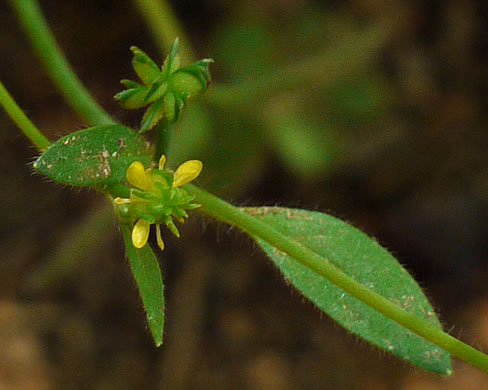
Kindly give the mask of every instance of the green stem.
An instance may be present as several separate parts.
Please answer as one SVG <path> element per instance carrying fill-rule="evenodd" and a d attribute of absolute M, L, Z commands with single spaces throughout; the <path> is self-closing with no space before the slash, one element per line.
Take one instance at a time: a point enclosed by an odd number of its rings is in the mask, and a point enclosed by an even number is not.
<path fill-rule="evenodd" d="M 50 142 L 37 128 L 23 112 L 0 81 L 0 105 L 2 105 L 9 116 L 24 134 L 36 147 L 41 152 L 49 148 Z"/>
<path fill-rule="evenodd" d="M 240 107 L 287 90 L 300 89 L 307 90 L 307 86 L 326 88 L 336 85 L 341 80 L 364 71 L 378 58 L 378 53 L 390 36 L 389 30 L 381 26 L 375 26 L 365 31 L 359 32 L 354 35 L 335 43 L 322 53 L 300 60 L 270 73 L 232 85 L 214 83 L 204 97 L 213 104 L 220 106 Z"/>
<path fill-rule="evenodd" d="M 44 18 L 40 8 L 36 0 L 9 0 L 11 5 L 14 9 L 21 24 L 31 43 L 44 65 L 47 71 L 59 90 L 74 110 L 80 114 L 84 120 L 93 125 L 110 124 L 116 123 L 96 102 L 91 96 L 72 69 L 57 43 Z"/>
<path fill-rule="evenodd" d="M 265 223 L 241 211 L 236 207 L 189 183 L 185 188 L 189 193 L 195 196 L 195 201 L 202 205 L 201 211 L 217 219 L 239 228 L 252 236 L 259 237 L 271 245 L 287 254 L 320 275 L 326 278 L 348 293 L 382 314 L 469 364 L 483 371 L 488 373 L 488 356 L 417 317 L 359 283 L 323 258 L 316 253 L 277 231 Z"/>
<path fill-rule="evenodd" d="M 185 32 L 167 1 L 163 0 L 133 0 L 135 5 L 148 24 L 155 40 L 163 53 L 169 53 L 173 43 L 178 36 L 184 47 L 181 53 L 182 63 L 192 63 L 196 61 L 196 57 L 192 49 L 190 42 Z"/>
<path fill-rule="evenodd" d="M 175 127 L 174 123 L 168 123 L 165 121 L 161 121 L 156 128 L 156 146 L 154 159 L 157 163 L 163 153 L 167 158 L 169 148 L 174 131 Z"/>

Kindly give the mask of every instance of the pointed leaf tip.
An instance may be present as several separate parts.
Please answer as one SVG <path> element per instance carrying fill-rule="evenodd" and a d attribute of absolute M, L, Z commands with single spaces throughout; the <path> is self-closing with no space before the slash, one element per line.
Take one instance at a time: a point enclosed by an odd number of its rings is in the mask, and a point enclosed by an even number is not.
<path fill-rule="evenodd" d="M 145 245 L 142 249 L 136 249 L 133 245 L 131 237 L 131 225 L 125 224 L 121 224 L 121 228 L 123 235 L 131 270 L 137 285 L 139 292 L 146 314 L 147 321 L 155 344 L 158 347 L 162 345 L 163 341 L 165 314 L 164 283 L 163 285 L 162 275 L 157 258 L 149 245 Z"/>

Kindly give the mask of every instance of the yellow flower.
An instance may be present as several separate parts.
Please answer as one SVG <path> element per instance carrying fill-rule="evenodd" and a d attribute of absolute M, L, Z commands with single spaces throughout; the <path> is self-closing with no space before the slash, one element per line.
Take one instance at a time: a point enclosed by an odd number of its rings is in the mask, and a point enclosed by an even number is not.
<path fill-rule="evenodd" d="M 167 157 L 163 155 L 160 159 L 158 169 L 145 168 L 141 162 L 135 161 L 129 167 L 126 174 L 127 181 L 135 188 L 131 189 L 129 198 L 115 198 L 114 201 L 118 208 L 120 215 L 136 221 L 132 231 L 132 242 L 135 248 L 141 248 L 145 246 L 148 240 L 151 224 L 156 224 L 156 233 L 158 246 L 163 250 L 164 244 L 161 235 L 160 225 L 163 223 L 179 238 L 179 233 L 172 219 L 176 218 L 180 223 L 188 216 L 185 210 L 190 210 L 200 206 L 192 203 L 193 197 L 188 195 L 181 187 L 198 177 L 203 167 L 202 161 L 196 160 L 189 160 L 180 165 L 174 173 L 164 170 Z"/>

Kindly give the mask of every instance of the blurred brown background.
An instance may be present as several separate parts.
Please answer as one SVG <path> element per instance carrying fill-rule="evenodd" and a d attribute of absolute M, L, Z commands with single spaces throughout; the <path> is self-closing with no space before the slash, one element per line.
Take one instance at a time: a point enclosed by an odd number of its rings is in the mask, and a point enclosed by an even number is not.
<path fill-rule="evenodd" d="M 488 282 L 487 261 L 488 203 L 487 60 L 487 3 L 480 1 L 337 1 L 269 0 L 265 2 L 208 0 L 172 2 L 200 57 L 213 57 L 214 91 L 187 108 L 171 156 L 174 165 L 187 158 L 202 159 L 206 165 L 199 183 L 235 203 L 249 205 L 278 205 L 327 211 L 357 225 L 388 247 L 425 288 L 448 332 L 477 347 L 488 351 Z M 38 154 L 2 111 L 0 115 L 1 212 L 0 239 L 0 389 L 357 389 L 488 389 L 488 376 L 456 360 L 452 377 L 442 378 L 417 370 L 354 339 L 289 288 L 249 239 L 223 225 L 216 226 L 196 216 L 182 227 L 182 240 L 173 239 L 166 231 L 167 248 L 161 255 L 167 298 L 165 343 L 159 350 L 153 346 L 115 221 L 108 218 L 102 197 L 92 192 L 62 188 L 33 173 L 30 164 Z M 136 127 L 142 112 L 125 112 L 112 100 L 122 78 L 136 78 L 131 70 L 129 46 L 138 45 L 160 63 L 163 58 L 142 18 L 129 0 L 41 1 L 42 8 L 63 50 L 87 87 L 108 111 L 128 126 Z M 53 140 L 86 125 L 63 101 L 33 53 L 9 6 L 0 4 L 0 78 L 32 120 Z M 324 53 L 332 62 L 311 81 L 237 104 L 223 104 L 212 97 L 221 84 L 252 80 Z M 379 31 L 376 42 L 357 39 L 373 28 Z"/>

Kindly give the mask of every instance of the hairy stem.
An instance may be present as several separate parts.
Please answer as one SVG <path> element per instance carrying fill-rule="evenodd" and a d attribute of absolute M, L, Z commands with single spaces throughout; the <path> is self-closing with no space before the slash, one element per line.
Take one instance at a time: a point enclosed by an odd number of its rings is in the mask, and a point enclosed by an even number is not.
<path fill-rule="evenodd" d="M 44 18 L 38 3 L 36 0 L 9 0 L 10 4 L 16 12 L 19 20 L 34 49 L 44 65 L 44 66 L 60 92 L 75 111 L 85 120 L 92 125 L 111 124 L 116 123 L 97 103 L 83 85 L 71 67 L 55 39 Z"/>
<path fill-rule="evenodd" d="M 22 110 L 8 92 L 2 83 L 0 81 L 0 103 L 10 117 L 24 134 L 36 147 L 41 152 L 49 148 L 50 142 L 37 128 L 23 112 Z"/>
<path fill-rule="evenodd" d="M 169 53 L 175 38 L 179 37 L 180 40 L 183 44 L 183 49 L 181 52 L 183 63 L 193 63 L 196 59 L 189 40 L 184 30 L 178 20 L 171 7 L 166 0 L 133 0 L 135 5 L 146 21 L 154 38 L 160 49 L 164 53 Z"/>
<path fill-rule="evenodd" d="M 202 204 L 201 211 L 216 219 L 237 227 L 252 236 L 259 237 L 269 244 L 282 251 L 320 275 L 326 278 L 342 289 L 382 314 L 469 364 L 483 371 L 488 373 L 488 356 L 408 312 L 351 278 L 338 268 L 328 262 L 316 253 L 277 231 L 267 224 L 241 211 L 236 207 L 193 185 L 189 184 L 184 188 L 195 197 L 195 202 Z"/>

